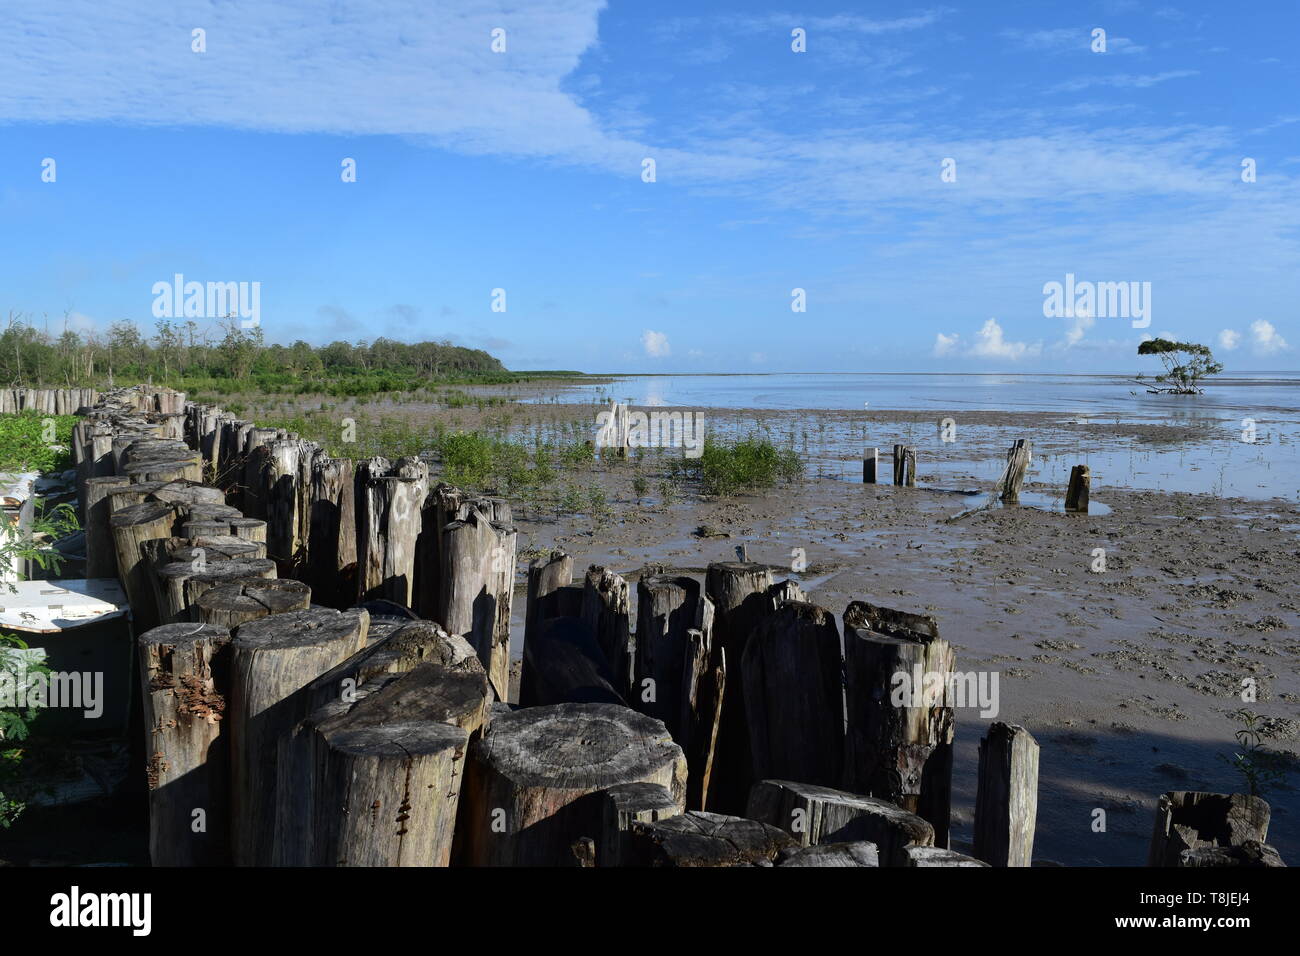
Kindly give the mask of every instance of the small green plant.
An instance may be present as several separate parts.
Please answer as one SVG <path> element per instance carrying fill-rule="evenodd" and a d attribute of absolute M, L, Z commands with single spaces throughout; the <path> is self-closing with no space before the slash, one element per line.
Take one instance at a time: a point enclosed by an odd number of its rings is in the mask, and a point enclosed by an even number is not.
<path fill-rule="evenodd" d="M 1234 735 L 1241 749 L 1230 757 L 1220 754 L 1221 759 L 1243 776 L 1249 796 L 1262 796 L 1266 790 L 1274 788 L 1283 783 L 1285 776 L 1282 755 L 1264 746 L 1262 742 L 1263 735 L 1258 725 L 1261 716 L 1241 708 L 1231 715 L 1241 721 L 1243 725 Z"/>
<path fill-rule="evenodd" d="M 31 723 L 36 717 L 36 708 L 21 705 L 16 701 L 14 706 L 0 708 L 0 828 L 9 828 L 25 810 L 25 802 L 15 795 L 21 788 L 21 766 L 26 752 L 24 747 L 17 745 L 29 737 Z M 66 504 L 49 510 L 39 501 L 32 526 L 21 533 L 10 527 L 0 532 L 0 562 L 8 563 L 20 557 L 34 562 L 44 569 L 58 571 L 62 558 L 56 551 L 37 546 L 33 536 L 48 536 L 57 539 L 77 530 L 78 524 L 74 510 Z M 26 643 L 14 635 L 0 634 L 0 683 L 17 690 L 26 686 L 34 675 L 49 673 L 49 669 L 34 659 Z"/>
<path fill-rule="evenodd" d="M 777 448 L 768 438 L 751 436 L 728 444 L 707 436 L 699 459 L 683 459 L 677 468 L 683 476 L 696 478 L 705 494 L 717 496 L 730 496 L 741 491 L 768 488 L 783 480 L 794 480 L 803 476 L 803 464 L 793 448 Z"/>
<path fill-rule="evenodd" d="M 649 489 L 649 482 L 643 473 L 638 470 L 633 479 L 633 490 L 637 498 L 638 504 L 640 504 L 641 500 L 645 497 Z"/>

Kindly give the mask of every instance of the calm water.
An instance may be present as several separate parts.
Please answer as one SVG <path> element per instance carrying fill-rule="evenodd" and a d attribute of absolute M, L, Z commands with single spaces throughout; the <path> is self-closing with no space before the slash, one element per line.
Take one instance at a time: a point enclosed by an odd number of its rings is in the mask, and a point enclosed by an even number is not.
<path fill-rule="evenodd" d="M 1292 420 L 1300 421 L 1300 372 L 1244 373 L 1209 386 L 1204 396 L 1149 395 L 1138 384 L 1119 376 L 1028 374 L 970 374 L 799 373 L 738 375 L 627 376 L 605 385 L 578 386 L 575 391 L 648 405 L 780 409 L 859 409 L 865 402 L 875 409 L 1029 411 L 1056 410 L 1070 414 L 1161 420 L 1258 416 L 1264 412 L 1287 412 Z"/>
<path fill-rule="evenodd" d="M 1068 456 L 1036 456 L 1029 479 L 1064 484 L 1073 463 L 1088 463 L 1094 472 L 1094 497 L 1103 501 L 1105 485 L 1198 492 L 1249 498 L 1300 498 L 1300 372 L 1240 373 L 1207 386 L 1206 394 L 1198 396 L 1151 395 L 1129 378 L 1108 375 L 807 373 L 716 375 L 628 376 L 607 384 L 576 386 L 558 399 L 622 400 L 641 406 L 786 410 L 866 409 L 949 412 L 961 423 L 960 411 L 1059 411 L 1062 424 L 1090 419 L 1102 422 L 1199 426 L 1196 441 L 1098 443 L 1082 438 Z M 933 482 L 958 486 L 995 481 L 1002 462 L 982 456 L 972 461 L 940 461 L 938 454 L 926 456 L 928 444 L 938 444 L 938 435 L 911 428 L 905 434 L 885 427 L 844 424 L 827 427 L 811 422 L 801 448 L 821 473 L 860 481 L 860 468 L 852 460 L 864 445 L 876 445 L 885 451 L 896 441 L 915 445 L 921 458 L 920 474 L 931 473 Z M 1241 441 L 1246 418 L 1255 421 L 1255 443 Z M 978 429 L 977 434 L 1002 438 L 1009 429 Z"/>

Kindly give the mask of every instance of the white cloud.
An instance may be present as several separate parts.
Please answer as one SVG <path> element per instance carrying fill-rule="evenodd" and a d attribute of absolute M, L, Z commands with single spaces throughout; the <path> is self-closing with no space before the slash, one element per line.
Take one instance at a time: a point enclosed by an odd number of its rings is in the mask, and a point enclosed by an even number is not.
<path fill-rule="evenodd" d="M 1014 361 L 1024 358 L 1035 357 L 1041 354 L 1042 348 L 1040 344 L 1030 344 L 1022 342 L 1010 342 L 1005 339 L 1003 330 L 996 320 L 990 317 L 976 334 L 976 341 L 965 351 L 965 357 L 1002 359 Z M 938 333 L 931 353 L 936 357 L 941 357 L 957 355 L 962 340 L 960 335 L 955 333 L 950 335 Z"/>
<path fill-rule="evenodd" d="M 933 349 L 933 355 L 937 357 L 941 357 L 949 355 L 953 353 L 959 341 L 960 336 L 956 334 L 950 335 L 946 335 L 942 333 L 937 333 Z"/>
<path fill-rule="evenodd" d="M 1237 348 L 1240 342 L 1241 335 L 1237 331 L 1230 329 L 1224 329 L 1219 333 L 1218 340 L 1218 344 L 1221 349 L 1227 351 L 1231 351 Z"/>
<path fill-rule="evenodd" d="M 1272 355 L 1289 349 L 1288 343 L 1277 332 L 1272 324 L 1264 320 L 1255 320 L 1250 327 L 1254 353 L 1261 356 Z"/>
<path fill-rule="evenodd" d="M 1041 350 L 1039 345 L 1030 345 L 1023 342 L 1010 342 L 1005 340 L 1003 330 L 994 317 L 984 323 L 977 336 L 978 340 L 970 350 L 970 354 L 977 357 L 1006 359 L 1013 361 L 1038 355 Z"/>
<path fill-rule="evenodd" d="M 671 354 L 671 346 L 665 333 L 649 330 L 645 330 L 641 338 L 642 345 L 646 355 L 655 358 L 662 358 Z"/>
<path fill-rule="evenodd" d="M 1094 326 L 1096 322 L 1095 317 L 1080 315 L 1074 317 L 1066 333 L 1065 344 L 1067 348 L 1078 344 L 1082 341 L 1087 330 Z"/>

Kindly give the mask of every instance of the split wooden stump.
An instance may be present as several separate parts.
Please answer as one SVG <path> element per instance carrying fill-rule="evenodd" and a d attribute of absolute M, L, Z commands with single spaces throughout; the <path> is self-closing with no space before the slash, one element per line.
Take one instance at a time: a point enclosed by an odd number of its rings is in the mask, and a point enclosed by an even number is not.
<path fill-rule="evenodd" d="M 781 829 L 751 819 L 700 811 L 689 812 L 650 823 L 635 822 L 630 825 L 627 856 L 630 865 L 662 867 L 713 867 L 772 866 L 779 854 L 796 846 L 795 841 Z"/>
<path fill-rule="evenodd" d="M 887 801 L 852 793 L 786 780 L 761 780 L 753 786 L 746 816 L 780 828 L 788 833 L 802 846 L 867 841 L 877 848 L 882 866 L 904 866 L 902 852 L 908 846 L 930 846 L 934 844 L 935 831 L 928 821 Z"/>
<path fill-rule="evenodd" d="M 1172 791 L 1161 795 L 1158 801 L 1148 860 L 1148 866 L 1164 867 L 1179 866 L 1182 853 L 1209 847 L 1237 847 L 1248 841 L 1266 844 L 1271 808 L 1265 800 L 1255 796 L 1185 791 Z"/>
<path fill-rule="evenodd" d="M 267 616 L 309 609 L 311 601 L 311 589 L 304 583 L 289 579 L 270 578 L 261 580 L 239 581 L 214 587 L 200 595 L 194 603 L 200 621 L 230 628 Z"/>
<path fill-rule="evenodd" d="M 465 784 L 463 824 L 467 831 L 466 862 L 472 865 L 556 865 L 571 857 L 570 847 L 576 839 L 600 832 L 602 821 L 601 791 L 622 784 L 642 782 L 665 786 L 679 807 L 685 798 L 686 759 L 660 722 L 625 707 L 611 704 L 565 704 L 530 708 L 495 715 L 480 741 L 473 745 Z"/>

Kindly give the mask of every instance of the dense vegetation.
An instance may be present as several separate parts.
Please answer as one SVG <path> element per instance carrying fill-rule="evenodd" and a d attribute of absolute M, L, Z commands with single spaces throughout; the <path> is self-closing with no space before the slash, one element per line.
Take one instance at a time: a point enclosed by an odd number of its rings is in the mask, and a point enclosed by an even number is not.
<path fill-rule="evenodd" d="M 72 467 L 70 448 L 73 428 L 77 420 L 76 416 L 46 416 L 34 411 L 0 416 L 0 471 L 62 471 Z M 47 433 L 46 420 L 52 423 L 52 434 Z"/>
<path fill-rule="evenodd" d="M 246 391 L 269 393 L 325 393 L 338 396 L 412 390 L 432 384 L 506 383 L 532 378 L 579 374 L 571 372 L 512 373 L 486 351 L 453 345 L 448 341 L 406 343 L 384 338 L 354 343 L 338 341 L 317 348 L 299 340 L 290 345 L 266 344 L 261 327 L 245 329 L 235 320 L 204 328 L 194 321 L 160 320 L 149 337 L 130 321 L 114 322 L 104 334 L 80 333 L 69 328 L 58 335 L 40 330 L 12 315 L 0 337 L 0 382 L 54 387 L 124 385 L 145 381 L 175 387 L 197 394 L 225 395 Z"/>

